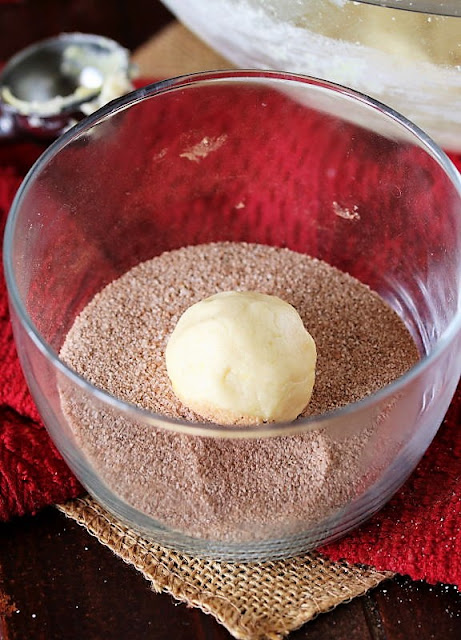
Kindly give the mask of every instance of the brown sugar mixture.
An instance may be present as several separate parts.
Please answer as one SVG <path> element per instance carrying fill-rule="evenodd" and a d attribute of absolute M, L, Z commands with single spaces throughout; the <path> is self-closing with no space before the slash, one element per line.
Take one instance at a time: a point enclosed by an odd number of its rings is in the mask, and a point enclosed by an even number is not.
<path fill-rule="evenodd" d="M 285 249 L 241 243 L 215 243 L 181 248 L 140 264 L 104 288 L 78 316 L 60 352 L 62 359 L 93 384 L 126 401 L 165 416 L 191 421 L 203 421 L 180 403 L 172 391 L 166 371 L 164 351 L 169 336 L 184 309 L 206 297 L 225 290 L 252 290 L 277 296 L 294 306 L 316 342 L 318 359 L 313 397 L 302 415 L 319 415 L 363 398 L 405 373 L 419 358 L 414 341 L 400 318 L 379 296 L 357 280 L 319 260 Z M 99 476 L 120 498 L 168 528 L 198 537 L 233 542 L 297 534 L 345 506 L 380 475 L 380 463 L 370 472 L 370 446 L 374 446 L 382 417 L 379 413 L 360 425 L 345 426 L 345 431 L 318 429 L 298 435 L 251 439 L 230 439 L 180 434 L 128 420 L 102 407 L 91 406 L 73 389 L 61 387 L 62 407 L 77 441 Z"/>

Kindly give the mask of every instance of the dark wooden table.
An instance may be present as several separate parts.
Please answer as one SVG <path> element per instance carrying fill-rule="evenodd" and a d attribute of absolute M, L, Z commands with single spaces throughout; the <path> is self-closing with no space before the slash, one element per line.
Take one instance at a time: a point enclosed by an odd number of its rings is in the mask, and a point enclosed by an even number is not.
<path fill-rule="evenodd" d="M 170 596 L 154 594 L 143 577 L 116 557 L 75 523 L 67 519 L 54 508 L 47 508 L 34 517 L 26 517 L 0 526 L 0 638 L 4 640 L 138 640 L 226 640 L 231 636 L 211 617 L 176 603 Z M 461 636 L 461 595 L 451 586 L 433 586 L 399 577 L 382 585 L 370 593 L 321 616 L 290 636 L 290 640 L 458 640 Z M 171 14 L 156 0 L 1 0 L 0 5 L 0 60 L 4 60 L 21 48 L 37 40 L 65 31 L 95 32 L 111 37 L 133 50 L 171 20 Z"/>

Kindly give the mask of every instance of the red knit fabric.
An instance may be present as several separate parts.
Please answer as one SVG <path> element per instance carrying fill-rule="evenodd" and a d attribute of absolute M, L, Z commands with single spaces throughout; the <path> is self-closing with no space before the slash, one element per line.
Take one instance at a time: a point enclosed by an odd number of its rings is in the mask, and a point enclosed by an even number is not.
<path fill-rule="evenodd" d="M 45 506 L 79 495 L 83 490 L 58 453 L 41 422 L 35 405 L 28 391 L 16 353 L 8 312 L 8 305 L 3 270 L 0 273 L 0 478 L 0 520 L 7 520 L 14 516 L 34 513 Z M 43 150 L 38 144 L 8 144 L 0 147 L 0 230 L 2 238 L 7 214 L 15 193 L 26 171 Z"/>
<path fill-rule="evenodd" d="M 461 588 L 461 384 L 459 386 L 445 420 L 424 457 L 412 475 L 402 488 L 381 511 L 361 527 L 336 543 L 326 546 L 321 551 L 331 559 L 336 560 L 343 558 L 349 561 L 372 565 L 379 569 L 410 575 L 414 579 L 423 579 L 431 583 L 441 582 L 454 584 Z"/>
<path fill-rule="evenodd" d="M 359 562 L 409 575 L 416 579 L 422 578 L 434 583 L 439 581 L 461 585 L 461 435 L 459 431 L 461 415 L 461 387 L 459 387 L 443 426 L 420 464 L 409 480 L 384 509 L 359 529 L 340 541 L 323 548 L 322 552 L 334 559 L 343 558 L 351 562 Z M 26 387 L 16 355 L 9 321 L 4 280 L 0 274 L 0 439 L 0 520 L 6 520 L 16 515 L 35 512 L 40 508 L 78 495 L 82 489 L 65 464 L 49 439 Z M 28 168 L 43 149 L 40 145 L 22 143 L 0 147 L 0 226 L 2 230 L 14 194 Z M 295 168 L 290 172 L 262 154 L 257 177 L 281 217 L 289 202 L 281 200 L 276 189 L 272 189 L 271 170 L 286 170 L 287 192 L 295 192 L 299 186 Z M 295 249 L 304 242 L 303 233 L 309 233 L 301 225 L 282 238 L 276 225 L 261 225 L 259 241 L 290 246 Z M 206 180 L 201 187 L 202 169 L 197 163 L 196 200 L 183 205 L 203 212 L 199 241 L 206 241 L 207 219 L 203 205 L 219 206 L 221 202 L 206 194 Z M 309 190 L 316 207 L 324 206 L 326 199 L 323 186 L 315 182 L 323 172 L 312 166 Z M 174 244 L 181 244 L 198 231 L 183 225 L 176 229 Z M 254 202 L 244 213 L 258 224 L 265 216 Z M 337 166 L 336 179 L 353 181 L 357 178 L 346 166 Z M 236 171 L 233 196 L 237 203 L 245 195 Z M 296 145 L 296 135 L 290 137 L 287 131 L 281 131 L 279 145 Z M 358 252 L 353 268 L 367 271 L 367 257 Z M 180 119 L 171 108 L 165 115 L 165 130 Z M 216 119 L 210 119 L 211 135 L 220 133 Z M 351 202 L 341 203 L 352 208 L 356 201 L 356 191 L 351 192 Z M 79 169 L 78 149 L 71 167 Z M 130 177 L 121 171 L 121 179 L 126 180 L 128 190 Z M 396 232 L 388 241 L 397 242 L 401 234 Z M 134 203 L 146 194 L 136 194 L 133 188 Z M 452 158 L 461 169 L 461 156 Z M 420 198 L 423 207 L 427 194 L 422 192 Z M 308 135 L 320 135 L 312 126 Z M 92 204 L 89 198 L 85 205 L 90 212 Z M 236 240 L 242 228 L 235 226 Z M 411 168 L 411 157 L 407 157 L 406 166 Z M 379 175 L 373 188 L 379 189 Z M 130 154 L 130 145 L 126 145 L 126 156 Z M 237 218 L 233 218 L 225 221 L 230 225 Z M 335 137 L 335 151 L 340 143 Z M 419 248 L 415 245 L 415 260 Z M 393 151 L 389 149 L 390 162 Z M 338 218 L 338 226 L 344 223 Z"/>

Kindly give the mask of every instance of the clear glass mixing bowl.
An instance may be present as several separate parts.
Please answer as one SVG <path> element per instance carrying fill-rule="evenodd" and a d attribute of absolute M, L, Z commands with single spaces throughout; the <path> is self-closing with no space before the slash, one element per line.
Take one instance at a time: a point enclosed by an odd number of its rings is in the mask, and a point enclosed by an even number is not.
<path fill-rule="evenodd" d="M 342 84 L 372 96 L 403 114 L 422 128 L 447 150 L 461 151 L 461 4 L 456 0 L 441 2 L 437 0 L 407 0 L 358 2 L 346 0 L 162 0 L 182 22 L 212 47 L 238 67 L 282 70 L 306 74 Z"/>
<path fill-rule="evenodd" d="M 5 235 L 5 270 L 17 349 L 31 391 L 48 430 L 64 458 L 89 492 L 119 518 L 155 541 L 191 553 L 241 560 L 289 556 L 343 535 L 380 508 L 413 470 L 439 427 L 457 385 L 461 368 L 461 179 L 447 157 L 424 133 L 385 106 L 345 88 L 305 77 L 273 72 L 233 72 L 197 74 L 148 86 L 109 104 L 66 133 L 45 152 L 24 180 L 11 209 Z M 374 394 L 331 413 L 290 423 L 237 428 L 167 418 L 120 400 L 75 373 L 59 357 L 60 349 L 77 316 L 103 287 L 141 261 L 182 246 L 216 241 L 243 241 L 289 248 L 324 260 L 374 288 L 402 317 L 418 346 L 422 359 L 403 376 Z M 287 441 L 309 435 L 321 438 L 323 450 L 340 457 L 351 442 L 361 442 L 347 481 L 327 464 L 324 476 L 314 478 L 322 498 L 315 509 L 304 510 L 304 497 L 284 484 L 287 469 L 303 480 L 312 473 L 309 459 L 293 460 Z M 270 442 L 275 455 L 266 484 L 257 488 L 250 466 Z M 215 490 L 226 490 L 226 483 L 240 487 L 238 500 L 218 513 L 226 535 L 216 535 Z M 199 451 L 224 451 L 215 471 L 202 478 Z M 106 443 L 92 448 L 75 421 L 84 415 L 92 434 L 107 431 Z M 149 510 L 140 509 L 123 483 L 129 476 L 149 502 Z M 146 464 L 165 472 L 165 485 L 145 486 Z M 202 480 L 201 491 L 191 486 L 177 442 Z M 147 460 L 138 460 L 136 442 L 155 438 Z M 107 454 L 111 447 L 121 447 L 122 460 L 116 475 Z M 325 480 L 341 489 L 335 499 L 322 494 Z M 156 440 L 169 443 L 168 463 L 157 453 Z M 172 457 L 177 471 L 175 484 L 168 481 Z M 287 491 L 270 493 L 272 481 Z M 267 497 L 272 510 L 261 516 Z M 177 520 L 167 517 L 173 508 Z"/>

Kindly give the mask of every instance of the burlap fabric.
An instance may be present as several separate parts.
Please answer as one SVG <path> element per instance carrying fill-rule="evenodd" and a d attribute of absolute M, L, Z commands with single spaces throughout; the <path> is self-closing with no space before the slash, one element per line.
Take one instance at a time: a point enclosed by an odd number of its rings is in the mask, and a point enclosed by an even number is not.
<path fill-rule="evenodd" d="M 173 22 L 135 51 L 132 57 L 133 61 L 137 66 L 140 75 L 147 78 L 165 78 L 207 70 L 227 69 L 232 67 L 233 65 L 220 56 L 179 23 Z"/>
<path fill-rule="evenodd" d="M 156 591 L 169 593 L 177 599 L 214 616 L 236 638 L 243 640 L 274 640 L 282 638 L 319 614 L 330 610 L 341 603 L 363 594 L 394 574 L 337 562 L 331 562 L 314 552 L 301 557 L 280 561 L 257 563 L 228 563 L 196 558 L 174 552 L 144 539 L 117 521 L 90 497 L 77 499 L 59 507 L 62 512 L 82 525 L 103 544 L 142 573 Z"/>
<path fill-rule="evenodd" d="M 154 590 L 169 593 L 177 599 L 214 616 L 236 638 L 244 640 L 273 640 L 282 638 L 316 616 L 368 591 L 393 574 L 339 562 L 332 562 L 314 552 L 301 557 L 282 561 L 246 564 L 242 563 L 224 563 L 191 557 L 172 551 L 148 541 L 117 521 L 89 496 L 59 506 L 60 510 L 83 526 L 122 559 L 137 568 L 151 584 Z M 173 23 L 138 50 L 133 57 L 142 77 L 170 77 L 207 69 L 223 69 L 231 66 L 179 24 Z"/>

